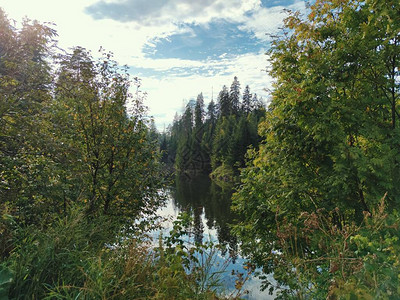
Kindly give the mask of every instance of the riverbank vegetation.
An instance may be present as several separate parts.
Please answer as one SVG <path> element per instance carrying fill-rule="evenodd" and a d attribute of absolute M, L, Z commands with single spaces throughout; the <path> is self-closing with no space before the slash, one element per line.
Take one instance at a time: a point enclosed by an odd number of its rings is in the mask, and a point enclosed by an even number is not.
<path fill-rule="evenodd" d="M 156 225 L 155 211 L 163 204 L 165 197 L 162 192 L 164 178 L 157 141 L 145 109 L 138 78 L 130 79 L 126 69 L 118 66 L 110 54 L 101 50 L 95 57 L 83 48 L 77 47 L 68 52 L 58 49 L 56 41 L 57 33 L 46 24 L 25 20 L 20 28 L 15 28 L 4 12 L 0 9 L 0 175 L 0 299 L 217 299 L 218 273 L 206 272 L 209 268 L 197 260 L 198 255 L 208 255 L 201 245 L 190 247 L 183 245 L 181 238 L 187 228 L 177 223 L 168 237 L 161 238 L 158 245 L 149 244 L 147 235 Z"/>
<path fill-rule="evenodd" d="M 400 219 L 398 208 L 400 201 L 400 2 L 390 0 L 315 0 L 304 17 L 298 12 L 288 12 L 281 34 L 271 37 L 272 45 L 269 52 L 270 74 L 275 80 L 267 109 L 247 85 L 241 95 L 239 79 L 235 77 L 231 86 L 222 88 L 215 103 L 211 100 L 206 111 L 202 93 L 187 104 L 181 116 L 177 116 L 167 132 L 158 136 L 144 107 L 139 78 L 130 79 L 126 69 L 118 66 L 110 54 L 102 50 L 95 56 L 79 46 L 68 52 L 57 49 L 56 32 L 48 25 L 26 20 L 20 29 L 14 28 L 4 12 L 0 10 L 0 175 L 0 299 L 216 299 L 226 297 L 219 289 L 218 272 L 210 271 L 216 245 L 202 243 L 202 231 L 194 232 L 195 246 L 190 248 L 184 240 L 191 222 L 185 213 L 174 223 L 171 234 L 152 244 L 148 234 L 157 226 L 156 210 L 165 202 L 163 191 L 166 165 L 187 176 L 205 173 L 221 181 L 240 181 L 233 197 L 233 214 L 237 219 L 232 231 L 235 235 L 233 248 L 249 259 L 249 266 L 257 268 L 266 288 L 282 299 L 400 299 Z M 194 212 L 194 229 L 201 228 L 201 210 Z M 192 194 L 202 187 L 193 181 Z M 239 297 L 242 283 L 239 279 L 237 293 L 231 294 Z M 225 234 L 228 224 L 224 223 L 219 232 Z M 179 183 L 175 193 L 183 193 Z"/>
<path fill-rule="evenodd" d="M 260 123 L 259 130 L 263 140 L 258 149 L 250 151 L 248 164 L 241 174 L 241 185 L 234 198 L 234 208 L 243 218 L 234 229 L 240 239 L 243 252 L 266 273 L 273 273 L 279 284 L 285 288 L 281 291 L 281 299 L 396 299 L 400 297 L 399 282 L 400 275 L 399 222 L 398 208 L 400 201 L 400 142 L 399 119 L 400 5 L 398 1 L 355 1 L 317 0 L 309 9 L 307 17 L 292 11 L 286 20 L 282 34 L 274 39 L 269 55 L 271 66 L 270 73 L 276 80 L 265 120 Z M 266 278 L 265 286 L 274 289 L 275 285 Z"/>

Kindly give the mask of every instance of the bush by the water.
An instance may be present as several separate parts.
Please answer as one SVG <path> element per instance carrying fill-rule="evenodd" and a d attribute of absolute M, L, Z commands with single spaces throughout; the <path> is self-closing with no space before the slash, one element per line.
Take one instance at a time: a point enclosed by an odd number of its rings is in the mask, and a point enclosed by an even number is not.
<path fill-rule="evenodd" d="M 217 295 L 221 290 L 221 273 L 225 270 L 210 271 L 216 253 L 216 246 L 211 244 L 189 247 L 185 245 L 182 239 L 190 220 L 184 217 L 178 218 L 169 236 L 160 239 L 157 247 L 145 241 L 144 236 L 111 236 L 109 228 L 113 225 L 105 220 L 88 222 L 81 210 L 75 210 L 66 218 L 60 218 L 49 228 L 38 229 L 31 227 L 21 227 L 14 222 L 11 216 L 2 215 L 1 228 L 9 233 L 10 253 L 2 258 L 0 266 L 0 291 L 1 299 L 220 299 Z"/>

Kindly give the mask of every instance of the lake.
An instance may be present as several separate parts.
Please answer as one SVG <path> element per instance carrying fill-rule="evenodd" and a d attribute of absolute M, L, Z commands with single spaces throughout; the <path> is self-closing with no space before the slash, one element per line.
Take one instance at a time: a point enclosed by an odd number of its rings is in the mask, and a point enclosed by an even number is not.
<path fill-rule="evenodd" d="M 172 222 L 177 217 L 180 212 L 187 212 L 193 217 L 193 228 L 190 229 L 191 235 L 189 239 L 196 242 L 204 242 L 210 240 L 221 245 L 222 249 L 216 256 L 215 267 L 223 265 L 228 260 L 229 262 L 223 275 L 224 286 L 229 294 L 235 290 L 235 281 L 238 277 L 232 273 L 241 273 L 246 274 L 247 272 L 244 266 L 246 262 L 238 253 L 238 246 L 236 238 L 230 232 L 230 226 L 234 221 L 235 217 L 230 209 L 231 204 L 232 186 L 221 187 L 214 182 L 210 180 L 208 176 L 198 176 L 194 177 L 177 177 L 168 192 L 169 197 L 167 202 L 167 206 L 159 210 L 158 214 L 164 217 L 168 217 L 169 221 L 163 223 L 163 236 L 167 235 L 172 226 Z M 274 296 L 260 290 L 261 280 L 251 275 L 242 288 L 249 293 L 241 296 L 246 299 L 274 299 Z"/>

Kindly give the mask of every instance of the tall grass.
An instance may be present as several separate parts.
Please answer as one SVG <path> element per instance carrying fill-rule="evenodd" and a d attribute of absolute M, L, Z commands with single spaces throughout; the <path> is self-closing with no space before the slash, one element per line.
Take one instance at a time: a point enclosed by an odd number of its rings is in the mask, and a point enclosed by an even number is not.
<path fill-rule="evenodd" d="M 10 222 L 2 222 L 3 229 L 7 227 L 12 247 L 9 255 L 3 257 L 0 266 L 0 292 L 2 288 L 1 276 L 9 277 L 4 286 L 8 299 L 217 299 L 217 273 L 213 274 L 210 267 L 213 261 L 210 256 L 200 264 L 191 255 L 195 250 L 184 249 L 179 245 L 165 244 L 161 241 L 159 247 L 153 248 L 138 237 L 127 236 L 123 237 L 116 235 L 113 223 L 106 219 L 88 221 L 83 212 L 76 210 L 70 212 L 69 217 L 57 219 L 47 228 L 12 226 Z M 188 262 L 195 267 L 187 269 Z M 212 248 L 210 253 L 216 253 Z M 205 250 L 201 255 L 206 255 Z"/>

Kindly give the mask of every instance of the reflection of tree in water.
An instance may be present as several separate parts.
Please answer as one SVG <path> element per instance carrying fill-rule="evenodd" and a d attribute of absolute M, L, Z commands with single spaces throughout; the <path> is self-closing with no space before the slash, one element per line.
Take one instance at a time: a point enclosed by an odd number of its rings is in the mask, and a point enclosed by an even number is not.
<path fill-rule="evenodd" d="M 225 249 L 224 254 L 228 251 L 234 258 L 237 251 L 237 241 L 230 233 L 229 224 L 233 221 L 233 216 L 230 209 L 231 203 L 232 187 L 221 188 L 209 179 L 208 176 L 198 176 L 189 180 L 186 178 L 176 178 L 176 182 L 175 189 L 172 189 L 172 195 L 176 206 L 183 211 L 189 212 L 193 215 L 194 223 L 194 237 L 196 242 L 201 242 L 203 238 L 204 228 L 201 218 L 204 211 L 207 226 L 210 228 L 215 228 L 217 232 L 217 237 L 221 246 Z"/>
<path fill-rule="evenodd" d="M 176 177 L 175 183 L 175 189 L 172 189 L 172 194 L 175 206 L 176 206 L 182 211 L 188 212 L 193 216 L 194 226 L 193 230 L 195 242 L 202 242 L 203 237 L 204 227 L 201 218 L 203 212 L 204 202 L 206 201 L 204 193 L 208 188 L 208 184 L 204 178 L 200 178 L 196 181 L 183 178 Z"/>
<path fill-rule="evenodd" d="M 214 227 L 217 231 L 219 243 L 224 247 L 222 248 L 229 251 L 230 255 L 234 258 L 236 257 L 237 249 L 237 241 L 235 237 L 231 235 L 230 229 L 230 225 L 234 218 L 233 214 L 231 210 L 231 205 L 232 187 L 220 188 L 215 182 L 211 182 L 210 189 L 210 197 L 206 207 L 205 208 L 205 215 L 207 219 L 215 219 L 213 228 Z M 212 216 L 209 218 L 208 215 Z"/>

